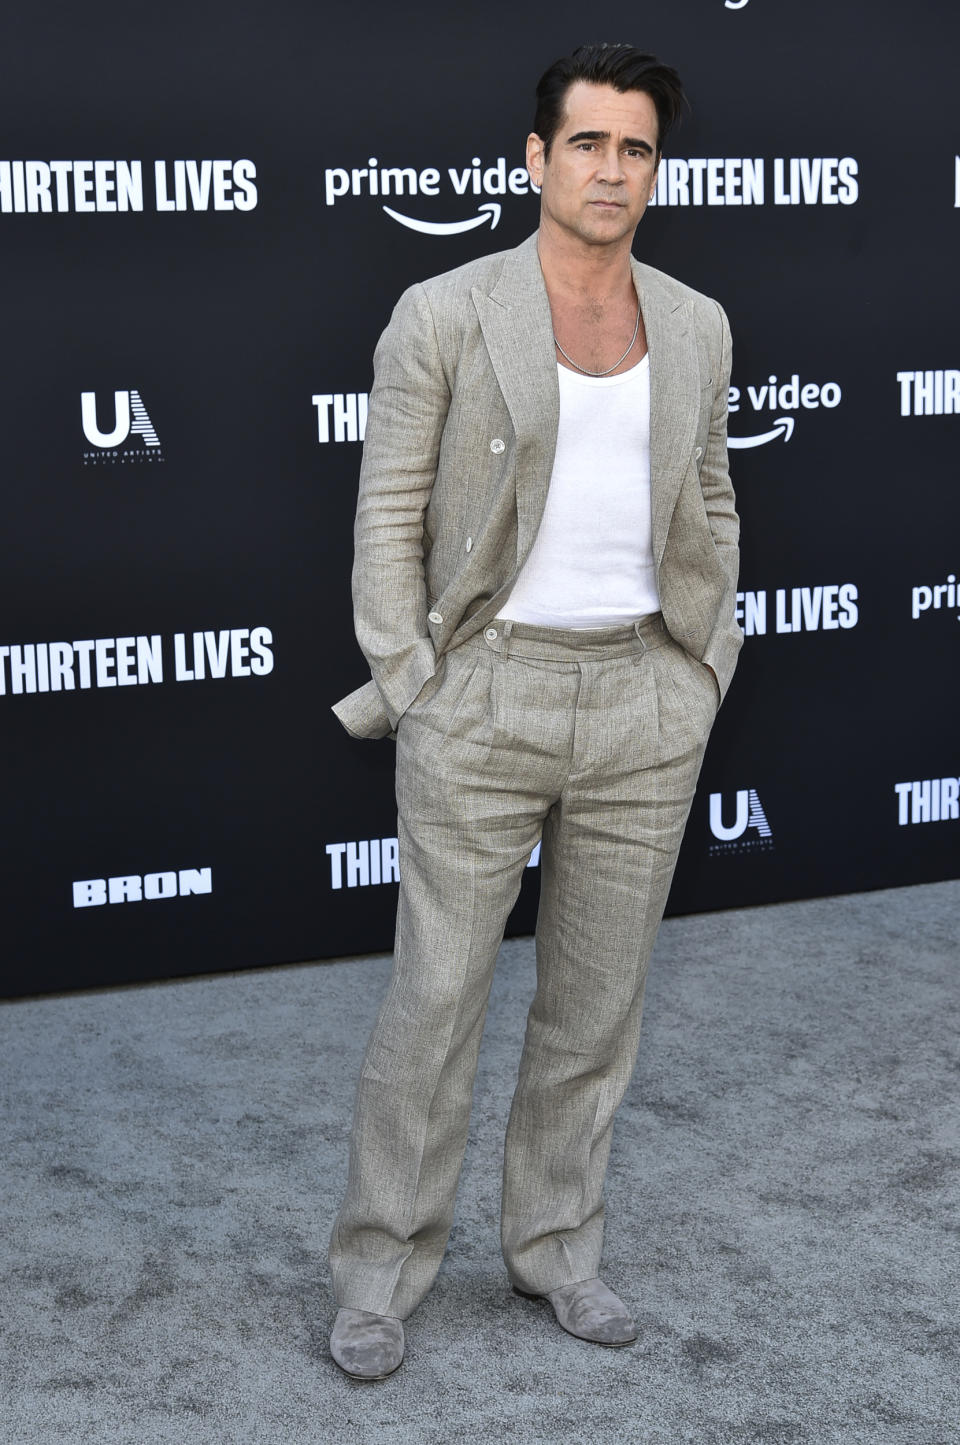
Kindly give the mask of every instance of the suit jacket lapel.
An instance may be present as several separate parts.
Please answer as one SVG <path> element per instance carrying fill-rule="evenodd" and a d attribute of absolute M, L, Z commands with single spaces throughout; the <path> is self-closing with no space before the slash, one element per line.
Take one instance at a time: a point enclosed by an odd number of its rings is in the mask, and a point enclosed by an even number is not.
<path fill-rule="evenodd" d="M 559 396 L 551 314 L 542 275 L 534 235 L 506 257 L 499 279 L 490 294 L 475 286 L 472 293 L 484 340 L 499 385 L 512 420 L 516 441 L 517 514 L 518 521 L 517 566 L 522 565 L 533 543 L 541 520 L 554 460 L 559 419 Z"/>
<path fill-rule="evenodd" d="M 487 350 L 513 424 L 516 440 L 517 512 L 518 521 L 517 566 L 522 566 L 535 538 L 541 520 L 554 460 L 559 419 L 559 397 L 552 320 L 534 235 L 506 256 L 498 281 L 489 294 L 477 286 L 471 291 Z M 653 547 L 656 566 L 660 565 L 674 508 L 693 447 L 700 405 L 700 369 L 692 318 L 688 303 L 670 293 L 651 269 L 631 258 L 634 281 L 641 307 L 650 357 L 650 445 Z"/>
<path fill-rule="evenodd" d="M 662 559 L 670 522 L 693 446 L 700 406 L 700 379 L 698 357 L 691 313 L 688 303 L 669 294 L 652 271 L 632 258 L 634 280 L 642 311 L 650 360 L 650 445 L 653 552 L 658 569 Z"/>

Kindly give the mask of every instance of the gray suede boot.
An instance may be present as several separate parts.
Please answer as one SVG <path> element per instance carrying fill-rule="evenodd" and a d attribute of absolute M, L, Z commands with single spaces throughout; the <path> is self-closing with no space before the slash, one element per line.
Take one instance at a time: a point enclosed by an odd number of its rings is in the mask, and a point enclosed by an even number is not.
<path fill-rule="evenodd" d="M 404 1351 L 404 1335 L 402 1323 L 399 1319 L 361 1310 L 342 1308 L 337 1313 L 330 1339 L 330 1348 L 333 1359 L 344 1372 L 357 1379 L 375 1380 L 384 1378 L 394 1372 L 402 1362 Z"/>
<path fill-rule="evenodd" d="M 627 1345 L 636 1340 L 638 1331 L 624 1304 L 598 1277 L 556 1288 L 543 1296 L 526 1296 L 532 1298 L 546 1298 L 552 1306 L 558 1322 L 564 1330 L 576 1337 L 607 1346 L 615 1347 Z M 514 1287 L 516 1293 L 523 1295 L 527 1293 Z"/>

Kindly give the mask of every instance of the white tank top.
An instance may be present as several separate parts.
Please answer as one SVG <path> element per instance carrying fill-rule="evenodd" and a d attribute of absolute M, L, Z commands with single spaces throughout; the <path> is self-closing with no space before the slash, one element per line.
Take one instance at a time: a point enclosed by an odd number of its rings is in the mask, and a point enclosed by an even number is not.
<path fill-rule="evenodd" d="M 501 615 L 519 622 L 563 628 L 594 628 L 627 623 L 660 609 L 652 547 L 649 433 L 649 355 L 636 366 L 617 376 L 597 378 L 583 375 L 558 365 L 560 413 L 556 452 L 545 508 L 536 539 Z"/>

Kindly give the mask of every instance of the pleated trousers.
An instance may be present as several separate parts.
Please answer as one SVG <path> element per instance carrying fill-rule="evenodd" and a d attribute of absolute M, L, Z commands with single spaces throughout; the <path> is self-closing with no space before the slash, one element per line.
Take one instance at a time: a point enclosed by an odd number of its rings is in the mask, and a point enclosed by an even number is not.
<path fill-rule="evenodd" d="M 532 850 L 542 838 L 540 903 L 536 936 L 537 977 L 504 1146 L 501 1244 L 510 1281 L 535 1294 L 599 1274 L 603 1236 L 604 1184 L 614 1119 L 636 1061 L 646 974 L 719 695 L 712 673 L 670 638 L 658 613 L 626 627 L 568 631 L 497 621 L 448 656 L 397 726 L 397 785 L 400 880 L 394 971 L 364 1056 L 356 1098 L 346 1194 L 333 1229 L 330 1252 L 335 1298 L 341 1305 L 404 1318 L 421 1302 L 435 1278 L 446 1246 L 465 1146 L 481 1035 L 499 945 Z"/>

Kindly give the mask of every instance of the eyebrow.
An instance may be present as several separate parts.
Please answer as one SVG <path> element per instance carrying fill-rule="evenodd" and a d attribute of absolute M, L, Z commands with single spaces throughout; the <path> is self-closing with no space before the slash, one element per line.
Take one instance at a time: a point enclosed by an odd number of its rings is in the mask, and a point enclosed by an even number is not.
<path fill-rule="evenodd" d="M 566 143 L 571 144 L 586 140 L 605 140 L 610 138 L 610 131 L 593 131 L 585 130 L 568 137 Z M 653 155 L 654 149 L 648 141 L 638 138 L 625 137 L 622 144 L 634 148 L 642 149 Z"/>

